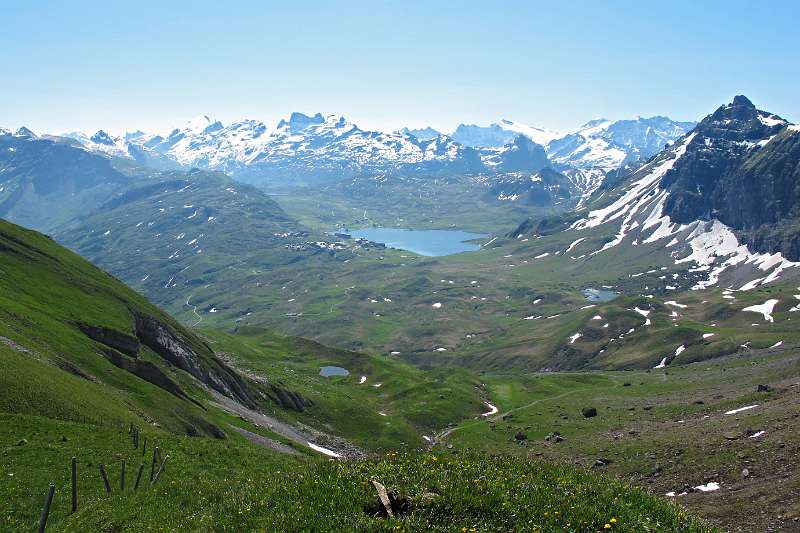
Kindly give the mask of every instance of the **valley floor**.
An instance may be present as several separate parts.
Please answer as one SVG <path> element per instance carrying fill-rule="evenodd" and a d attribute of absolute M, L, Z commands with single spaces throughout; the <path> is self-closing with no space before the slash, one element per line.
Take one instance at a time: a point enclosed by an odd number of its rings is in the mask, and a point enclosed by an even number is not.
<path fill-rule="evenodd" d="M 480 450 L 577 465 L 625 479 L 666 499 L 674 500 L 729 531 L 800 531 L 800 473 L 796 467 L 800 449 L 800 433 L 796 432 L 800 408 L 800 353 L 796 347 L 777 353 L 759 352 L 665 369 L 645 371 L 543 374 L 533 375 L 484 375 L 489 400 L 500 408 L 497 414 L 461 423 L 440 433 L 436 447 L 453 450 Z M 587 419 L 581 412 L 587 408 L 596 408 L 597 415 Z"/>

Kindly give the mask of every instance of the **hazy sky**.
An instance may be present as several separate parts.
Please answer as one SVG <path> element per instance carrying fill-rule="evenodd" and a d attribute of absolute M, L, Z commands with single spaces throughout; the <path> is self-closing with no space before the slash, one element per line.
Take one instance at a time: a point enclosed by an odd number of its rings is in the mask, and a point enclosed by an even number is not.
<path fill-rule="evenodd" d="M 35 131 L 162 129 L 203 113 L 227 122 L 243 118 L 261 119 L 271 125 L 292 111 L 342 114 L 365 128 L 389 129 L 430 125 L 448 132 L 460 122 L 484 124 L 503 118 L 565 131 L 596 117 L 620 118 L 664 114 L 676 119 L 699 119 L 740 92 L 749 96 L 756 105 L 795 121 L 800 121 L 800 40 L 798 36 L 800 1 L 667 1 L 425 2 L 372 0 L 361 2 L 203 2 L 2 2 L 0 15 L 0 126 L 28 125 Z"/>

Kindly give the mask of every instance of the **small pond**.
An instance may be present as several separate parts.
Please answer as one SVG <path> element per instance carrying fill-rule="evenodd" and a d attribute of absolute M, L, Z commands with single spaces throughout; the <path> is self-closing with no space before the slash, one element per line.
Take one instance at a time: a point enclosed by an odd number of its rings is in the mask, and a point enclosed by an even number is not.
<path fill-rule="evenodd" d="M 618 292 L 608 289 L 600 288 L 602 289 L 588 288 L 583 290 L 583 293 L 586 300 L 592 302 L 607 302 L 612 300 L 619 296 Z"/>
<path fill-rule="evenodd" d="M 345 376 L 349 375 L 349 371 L 344 368 L 336 366 L 323 366 L 320 370 L 320 375 L 324 377 L 339 376 Z"/>

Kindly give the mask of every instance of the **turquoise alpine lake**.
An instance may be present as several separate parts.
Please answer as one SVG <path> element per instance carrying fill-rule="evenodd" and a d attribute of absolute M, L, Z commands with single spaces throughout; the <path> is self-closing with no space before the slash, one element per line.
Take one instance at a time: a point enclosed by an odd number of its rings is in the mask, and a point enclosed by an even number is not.
<path fill-rule="evenodd" d="M 464 252 L 480 250 L 480 244 L 471 241 L 486 238 L 486 234 L 471 233 L 458 230 L 416 230 L 389 228 L 370 228 L 355 230 L 348 232 L 353 238 L 364 238 L 377 243 L 382 243 L 389 247 L 409 251 L 425 256 L 444 256 Z"/>

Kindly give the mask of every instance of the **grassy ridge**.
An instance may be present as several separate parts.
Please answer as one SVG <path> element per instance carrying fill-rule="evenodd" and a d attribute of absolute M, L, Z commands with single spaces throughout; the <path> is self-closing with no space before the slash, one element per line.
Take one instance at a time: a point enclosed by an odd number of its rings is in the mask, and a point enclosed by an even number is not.
<path fill-rule="evenodd" d="M 245 444 L 158 434 L 158 445 L 171 457 L 163 476 L 154 487 L 146 486 L 137 492 L 118 493 L 120 459 L 135 469 L 141 460 L 138 450 L 131 449 L 125 429 L 97 428 L 90 432 L 84 425 L 14 415 L 0 415 L 5 430 L 0 437 L 0 447 L 6 459 L 0 472 L 0 497 L 11 504 L 0 513 L 0 529 L 27 530 L 34 527 L 45 489 L 52 481 L 58 488 L 50 523 L 52 528 L 65 531 L 107 530 L 280 531 L 491 531 L 595 531 L 605 528 L 621 531 L 665 531 L 697 532 L 713 530 L 673 505 L 615 481 L 580 470 L 534 462 L 484 456 L 392 453 L 365 462 L 345 463 L 299 460 L 280 456 Z M 370 516 L 364 511 L 377 501 L 370 479 L 379 479 L 391 490 L 414 499 L 413 513 L 395 521 Z M 68 516 L 68 461 L 73 454 L 79 458 L 79 513 Z M 105 496 L 96 467 L 99 462 L 106 463 L 114 490 L 112 496 Z M 19 438 L 26 438 L 27 444 L 17 445 Z"/>

